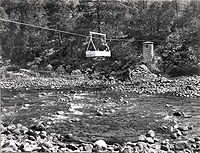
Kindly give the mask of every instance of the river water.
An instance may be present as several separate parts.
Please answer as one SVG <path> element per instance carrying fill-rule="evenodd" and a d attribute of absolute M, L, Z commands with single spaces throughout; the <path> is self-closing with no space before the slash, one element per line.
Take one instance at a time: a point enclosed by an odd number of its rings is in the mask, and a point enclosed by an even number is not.
<path fill-rule="evenodd" d="M 158 138 L 162 139 L 169 138 L 169 132 L 164 127 L 168 128 L 177 124 L 189 126 L 194 126 L 193 130 L 190 131 L 189 136 L 200 134 L 200 98 L 182 98 L 169 96 L 151 95 L 137 95 L 130 93 L 100 90 L 101 89 L 79 89 L 47 90 L 16 91 L 6 90 L 2 90 L 2 103 L 3 114 L 9 114 L 7 117 L 2 118 L 10 123 L 20 123 L 27 126 L 43 121 L 46 123 L 49 132 L 54 132 L 62 134 L 66 134 L 71 133 L 81 139 L 89 141 L 93 141 L 97 139 L 105 139 L 108 143 L 130 141 L 136 141 L 139 134 L 145 134 L 150 129 L 155 130 Z M 173 115 L 175 112 L 182 115 L 178 116 Z M 7 113 L 13 111 L 13 114 Z"/>

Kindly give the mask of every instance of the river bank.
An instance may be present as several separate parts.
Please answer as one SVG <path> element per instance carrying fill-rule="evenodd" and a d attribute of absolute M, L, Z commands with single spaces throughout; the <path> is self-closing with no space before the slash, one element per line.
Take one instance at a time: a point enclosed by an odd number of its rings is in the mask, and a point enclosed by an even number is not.
<path fill-rule="evenodd" d="M 147 72 L 139 71 L 130 77 L 132 77 L 132 81 L 128 81 L 122 82 L 117 80 L 113 78 L 107 79 L 106 78 L 102 79 L 90 78 L 87 76 L 76 77 L 76 76 L 49 77 L 34 77 L 30 76 L 26 77 L 16 77 L 5 79 L 0 81 L 0 85 L 1 89 L 20 90 L 20 89 L 24 90 L 41 89 L 39 90 L 46 89 L 60 89 L 64 88 L 83 87 L 89 88 L 90 87 L 101 88 L 121 91 L 125 91 L 132 92 L 138 94 L 148 94 L 152 95 L 161 94 L 167 94 L 176 96 L 181 97 L 200 97 L 200 76 L 186 76 L 175 78 L 168 78 L 160 76 Z"/>
<path fill-rule="evenodd" d="M 176 141 L 170 141 L 169 139 L 161 140 L 156 137 L 156 133 L 152 130 L 147 131 L 147 133 L 139 136 L 137 140 L 133 142 L 125 142 L 122 144 L 116 143 L 112 144 L 108 144 L 103 140 L 97 140 L 93 142 L 88 142 L 80 139 L 76 137 L 69 133 L 64 135 L 54 133 L 50 133 L 46 132 L 46 124 L 41 122 L 36 125 L 34 125 L 29 128 L 20 124 L 16 124 L 6 125 L 1 124 L 2 133 L 1 136 L 1 140 L 2 152 L 89 152 L 108 152 L 131 153 L 187 153 L 200 152 L 200 136 L 192 137 L 187 139 L 185 138 L 188 133 L 188 131 L 192 130 L 192 127 L 182 126 L 175 126 L 170 128 L 168 133 L 171 133 L 171 137 Z"/>

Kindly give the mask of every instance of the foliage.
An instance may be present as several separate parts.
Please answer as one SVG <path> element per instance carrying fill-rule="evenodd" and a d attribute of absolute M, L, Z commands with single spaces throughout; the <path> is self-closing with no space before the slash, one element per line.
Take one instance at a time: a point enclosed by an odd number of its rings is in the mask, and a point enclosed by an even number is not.
<path fill-rule="evenodd" d="M 33 27 L 1 21 L 0 28 L 0 32 L 1 36 L 0 43 L 2 50 L 2 56 L 6 59 L 10 59 L 11 63 L 19 65 L 22 67 L 30 67 L 35 64 L 42 68 L 50 64 L 54 67 L 54 70 L 62 64 L 65 68 L 70 66 L 70 69 L 75 69 L 90 65 L 91 60 L 86 59 L 85 54 L 88 38 L 89 31 L 93 31 L 106 33 L 108 38 L 107 42 L 110 47 L 113 56 L 108 60 L 108 70 L 117 61 L 119 64 L 116 70 L 124 70 L 140 61 L 142 56 L 142 42 L 150 40 L 154 42 L 156 48 L 158 45 L 158 53 L 162 54 L 166 52 L 174 55 L 164 59 L 160 67 L 166 74 L 168 67 L 175 65 L 181 65 L 180 63 L 185 63 L 195 65 L 200 59 L 199 45 L 200 31 L 200 8 L 200 2 L 197 0 L 192 0 L 187 2 L 175 1 L 149 1 L 132 1 L 128 0 L 120 1 L 116 0 L 112 1 L 97 1 L 86 2 L 82 0 L 67 1 L 65 0 L 14 0 L 1 0 L 0 5 L 0 18 L 9 19 L 14 21 L 65 31 L 70 33 L 65 33 Z M 178 64 L 174 64 L 176 58 L 180 60 Z M 72 33 L 76 33 L 81 35 L 73 35 Z"/>
<path fill-rule="evenodd" d="M 190 46 L 189 41 L 191 41 L 187 38 L 189 38 L 188 33 L 184 30 L 185 31 L 180 30 L 180 31 L 173 33 L 167 38 L 165 42 L 158 50 L 159 54 L 161 55 L 162 59 L 161 67 L 163 72 L 170 75 L 171 76 L 189 75 L 198 74 L 199 72 L 198 61 L 197 59 L 195 50 Z"/>
<path fill-rule="evenodd" d="M 10 71 L 19 72 L 20 71 L 20 67 L 15 65 L 13 65 L 8 67 L 7 66 L 6 71 Z"/>

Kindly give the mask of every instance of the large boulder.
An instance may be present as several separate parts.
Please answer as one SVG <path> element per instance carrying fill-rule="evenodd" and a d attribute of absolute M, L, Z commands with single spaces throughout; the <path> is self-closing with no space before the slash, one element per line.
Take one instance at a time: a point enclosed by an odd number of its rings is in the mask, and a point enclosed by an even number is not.
<path fill-rule="evenodd" d="M 136 68 L 132 70 L 129 71 L 129 77 L 132 82 L 141 82 L 146 81 L 144 82 L 149 81 L 154 81 L 152 80 L 156 79 L 157 75 L 156 75 L 150 71 L 148 67 L 145 65 L 144 64 L 136 66 Z"/>

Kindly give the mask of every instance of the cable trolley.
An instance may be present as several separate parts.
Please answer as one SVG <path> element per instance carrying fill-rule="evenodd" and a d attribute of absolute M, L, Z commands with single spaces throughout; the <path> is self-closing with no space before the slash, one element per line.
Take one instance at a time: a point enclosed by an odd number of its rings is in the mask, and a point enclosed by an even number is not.
<path fill-rule="evenodd" d="M 106 39 L 106 34 L 94 32 L 89 32 L 89 40 L 88 45 L 86 51 L 86 57 L 109 57 L 111 56 L 111 52 L 108 45 L 107 46 Z M 94 35 L 98 36 L 98 38 L 92 36 L 94 36 Z M 96 38 L 97 39 L 99 40 L 97 42 Z M 97 46 L 99 47 L 96 47 Z"/>

